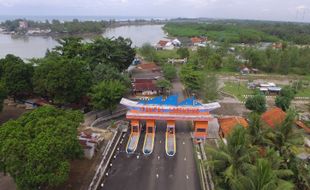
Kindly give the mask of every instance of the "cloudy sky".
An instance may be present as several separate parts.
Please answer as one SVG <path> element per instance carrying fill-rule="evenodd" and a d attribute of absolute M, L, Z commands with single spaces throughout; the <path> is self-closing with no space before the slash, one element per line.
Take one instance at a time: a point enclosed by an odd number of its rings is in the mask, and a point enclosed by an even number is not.
<path fill-rule="evenodd" d="M 67 15 L 110 16 L 128 16 L 132 17 L 136 16 L 159 17 L 163 17 L 167 18 L 174 17 L 197 17 L 220 18 L 258 19 L 270 20 L 295 21 L 310 22 L 310 0 L 0 0 L 0 15 L 20 15 L 24 16 L 39 15 Z"/>

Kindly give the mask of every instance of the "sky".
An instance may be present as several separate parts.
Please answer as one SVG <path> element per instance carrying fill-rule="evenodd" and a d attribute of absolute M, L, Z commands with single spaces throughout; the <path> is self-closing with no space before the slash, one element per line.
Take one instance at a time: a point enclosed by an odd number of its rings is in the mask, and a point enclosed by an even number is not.
<path fill-rule="evenodd" d="M 310 0 L 0 0 L 0 15 L 42 16 L 49 16 L 53 15 L 64 16 L 102 16 L 155 17 L 165 18 L 188 17 L 222 18 L 245 19 L 288 21 L 310 22 Z"/>

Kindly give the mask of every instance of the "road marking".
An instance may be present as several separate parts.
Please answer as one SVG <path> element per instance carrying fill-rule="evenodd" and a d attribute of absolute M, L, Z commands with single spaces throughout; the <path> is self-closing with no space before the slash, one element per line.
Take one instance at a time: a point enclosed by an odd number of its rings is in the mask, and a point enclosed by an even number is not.
<path fill-rule="evenodd" d="M 184 157 L 184 161 L 186 161 L 186 157 Z"/>
<path fill-rule="evenodd" d="M 137 155 L 137 159 L 139 159 L 139 155 Z"/>
<path fill-rule="evenodd" d="M 156 178 L 159 178 L 159 174 L 156 174 Z"/>
<path fill-rule="evenodd" d="M 158 156 L 158 161 L 160 158 L 160 156 Z"/>
<path fill-rule="evenodd" d="M 189 178 L 189 176 L 187 174 L 186 177 L 187 181 Z"/>
<path fill-rule="evenodd" d="M 160 143 L 161 145 L 161 141 L 160 139 Z"/>
<path fill-rule="evenodd" d="M 183 145 L 185 145 L 185 142 L 183 140 Z"/>

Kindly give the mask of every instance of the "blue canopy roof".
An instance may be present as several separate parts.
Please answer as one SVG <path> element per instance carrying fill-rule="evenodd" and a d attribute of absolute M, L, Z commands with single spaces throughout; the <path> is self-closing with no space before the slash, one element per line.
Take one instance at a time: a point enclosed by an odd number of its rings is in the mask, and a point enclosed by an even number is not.
<path fill-rule="evenodd" d="M 178 95 L 172 95 L 163 100 L 163 97 L 161 96 L 156 97 L 150 100 L 142 100 L 138 102 L 138 104 L 149 105 L 158 105 L 175 106 L 201 106 L 203 105 L 199 102 L 193 97 L 188 98 L 183 101 L 179 103 L 178 102 Z"/>
<path fill-rule="evenodd" d="M 162 105 L 168 105 L 177 106 L 178 104 L 178 95 L 172 95 L 168 97 L 167 98 L 166 100 L 162 102 Z"/>
<path fill-rule="evenodd" d="M 180 103 L 179 102 L 179 106 L 199 106 L 203 105 L 194 99 L 196 98 L 191 97 L 186 99 Z"/>

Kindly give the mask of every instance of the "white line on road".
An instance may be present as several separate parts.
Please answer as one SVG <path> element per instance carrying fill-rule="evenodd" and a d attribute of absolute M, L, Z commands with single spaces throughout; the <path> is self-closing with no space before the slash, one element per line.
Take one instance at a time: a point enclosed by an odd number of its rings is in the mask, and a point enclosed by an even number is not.
<path fill-rule="evenodd" d="M 159 178 L 159 174 L 156 174 L 156 178 Z"/>
<path fill-rule="evenodd" d="M 160 158 L 160 156 L 158 156 L 158 161 Z"/>
<path fill-rule="evenodd" d="M 187 181 L 189 178 L 189 176 L 187 174 L 186 177 Z"/>
<path fill-rule="evenodd" d="M 183 145 L 185 145 L 185 142 L 183 140 Z"/>
<path fill-rule="evenodd" d="M 184 161 L 186 161 L 186 157 L 184 157 Z"/>

